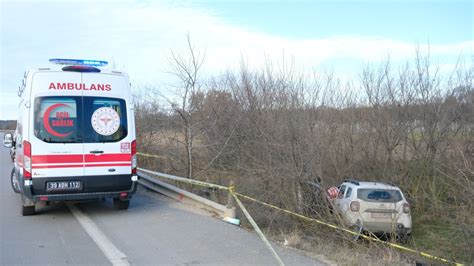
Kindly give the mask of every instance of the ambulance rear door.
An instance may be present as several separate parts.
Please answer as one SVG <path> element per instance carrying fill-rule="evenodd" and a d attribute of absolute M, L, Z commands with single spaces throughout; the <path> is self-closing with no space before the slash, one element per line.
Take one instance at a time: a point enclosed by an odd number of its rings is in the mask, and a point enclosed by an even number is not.
<path fill-rule="evenodd" d="M 30 125 L 29 140 L 31 144 L 32 166 L 32 175 L 33 179 L 57 177 L 56 182 L 48 182 L 44 184 L 40 182 L 35 182 L 39 190 L 53 191 L 59 189 L 81 190 L 81 183 L 67 183 L 71 181 L 78 181 L 84 174 L 84 159 L 83 132 L 81 124 L 82 102 L 82 91 L 74 88 L 81 83 L 81 73 L 49 71 L 35 73 L 32 80 L 30 116 Z M 72 186 L 65 189 L 65 185 Z"/>
<path fill-rule="evenodd" d="M 82 73 L 82 78 L 85 89 L 83 92 L 84 144 L 84 149 L 85 167 L 84 172 L 86 176 L 96 176 L 131 175 L 131 143 L 134 137 L 129 129 L 132 121 L 128 109 L 130 94 L 129 81 L 125 76 L 117 74 L 99 73 Z"/>

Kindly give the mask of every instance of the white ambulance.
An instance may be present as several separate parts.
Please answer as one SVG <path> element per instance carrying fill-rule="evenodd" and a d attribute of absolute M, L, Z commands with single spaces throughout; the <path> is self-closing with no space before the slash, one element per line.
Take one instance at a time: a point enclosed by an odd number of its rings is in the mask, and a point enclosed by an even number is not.
<path fill-rule="evenodd" d="M 104 61 L 65 59 L 51 59 L 52 67 L 31 70 L 26 72 L 18 93 L 21 98 L 18 109 L 17 127 L 14 136 L 6 133 L 4 141 L 5 146 L 14 146 L 16 150 L 15 167 L 12 176 L 12 188 L 22 196 L 22 215 L 33 215 L 35 211 L 35 204 L 39 202 L 85 200 L 103 198 L 112 198 L 116 209 L 127 209 L 132 195 L 136 190 L 138 177 L 137 172 L 136 144 L 134 114 L 129 78 L 125 73 L 102 69 L 108 63 Z"/>

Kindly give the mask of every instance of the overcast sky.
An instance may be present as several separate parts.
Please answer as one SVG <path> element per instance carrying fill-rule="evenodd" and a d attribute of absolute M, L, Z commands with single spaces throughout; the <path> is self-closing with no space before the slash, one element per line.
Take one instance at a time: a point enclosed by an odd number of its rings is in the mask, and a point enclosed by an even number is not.
<path fill-rule="evenodd" d="M 102 59 L 113 63 L 119 69 L 128 72 L 135 88 L 152 85 L 163 89 L 174 80 L 168 73 L 170 52 L 182 53 L 186 43 L 186 34 L 190 35 L 195 48 L 206 55 L 203 72 L 207 75 L 217 75 L 229 69 L 237 69 L 241 60 L 245 60 L 251 68 L 261 67 L 266 58 L 279 61 L 283 56 L 294 60 L 298 69 L 309 71 L 329 70 L 344 78 L 357 77 L 362 67 L 386 59 L 388 55 L 397 63 L 413 58 L 417 45 L 426 50 L 428 42 L 432 61 L 447 71 L 455 65 L 460 55 L 471 64 L 474 47 L 473 34 L 473 1 L 448 0 L 444 1 L 389 0 L 341 1 L 273 1 L 267 0 L 237 1 L 62 1 L 1 1 L 1 78 L 0 82 L 1 98 L 0 119 L 15 119 L 18 99 L 16 92 L 26 69 L 48 66 L 48 58 L 69 58 Z"/>

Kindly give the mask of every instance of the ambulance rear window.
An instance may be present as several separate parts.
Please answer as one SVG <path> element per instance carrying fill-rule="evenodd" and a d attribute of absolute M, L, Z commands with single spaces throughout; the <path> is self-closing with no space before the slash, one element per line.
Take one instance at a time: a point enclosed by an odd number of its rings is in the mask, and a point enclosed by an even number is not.
<path fill-rule="evenodd" d="M 127 120 L 126 105 L 123 99 L 99 97 L 40 97 L 35 99 L 35 103 L 34 132 L 35 136 L 45 142 L 52 143 L 93 143 L 116 142 L 126 137 L 128 133 L 127 128 Z"/>
<path fill-rule="evenodd" d="M 83 97 L 84 115 L 84 136 L 85 134 L 84 143 L 109 142 L 115 142 L 127 137 L 127 117 L 124 99 L 89 97 Z"/>
<path fill-rule="evenodd" d="M 35 110 L 34 133 L 36 137 L 46 142 L 55 143 L 75 143 L 82 142 L 81 129 L 78 114 L 80 111 L 78 100 L 80 100 L 80 97 L 43 97 L 35 99 Z"/>

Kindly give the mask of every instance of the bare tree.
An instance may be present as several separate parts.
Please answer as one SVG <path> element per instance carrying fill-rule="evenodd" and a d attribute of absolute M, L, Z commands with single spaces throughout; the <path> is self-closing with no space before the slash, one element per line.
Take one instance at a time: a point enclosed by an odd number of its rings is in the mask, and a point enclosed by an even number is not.
<path fill-rule="evenodd" d="M 204 62 L 205 56 L 200 54 L 192 45 L 191 39 L 188 33 L 187 38 L 187 50 L 188 54 L 185 56 L 177 55 L 175 52 L 171 51 L 171 62 L 172 74 L 176 76 L 180 83 L 180 101 L 179 103 L 171 101 L 173 110 L 178 114 L 181 119 L 181 124 L 186 152 L 187 178 L 193 178 L 193 141 L 195 137 L 195 127 L 203 121 L 194 121 L 194 117 L 193 114 L 198 106 L 198 97 L 200 92 L 199 73 Z"/>

